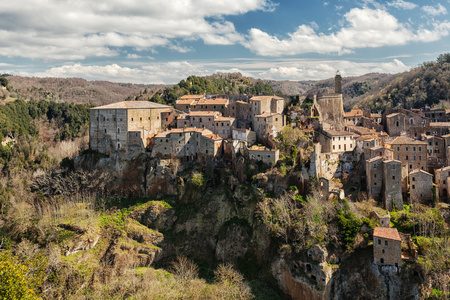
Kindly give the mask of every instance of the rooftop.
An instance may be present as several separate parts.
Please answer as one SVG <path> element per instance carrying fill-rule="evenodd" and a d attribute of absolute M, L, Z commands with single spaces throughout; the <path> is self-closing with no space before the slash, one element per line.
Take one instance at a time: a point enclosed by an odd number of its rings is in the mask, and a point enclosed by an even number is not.
<path fill-rule="evenodd" d="M 216 99 L 200 99 L 196 105 L 225 105 L 229 103 L 229 101 L 228 99 L 218 98 Z"/>
<path fill-rule="evenodd" d="M 325 133 L 331 136 L 353 136 L 353 133 L 345 131 L 340 131 L 334 130 L 328 129 L 330 130 L 324 130 Z"/>
<path fill-rule="evenodd" d="M 123 102 L 119 102 L 101 106 L 92 108 L 90 109 L 171 109 L 171 107 L 170 106 L 157 103 L 148 101 L 121 101 Z"/>
<path fill-rule="evenodd" d="M 410 175 L 413 174 L 418 173 L 422 173 L 430 176 L 434 176 L 433 175 L 421 169 L 416 169 L 412 171 L 411 170 Z"/>
<path fill-rule="evenodd" d="M 380 237 L 388 239 L 401 241 L 401 238 L 396 228 L 389 228 L 381 227 L 377 227 L 375 228 L 374 229 L 373 236 L 376 237 Z"/>
<path fill-rule="evenodd" d="M 431 122 L 429 123 L 430 127 L 450 127 L 450 122 Z"/>
<path fill-rule="evenodd" d="M 401 136 L 396 138 L 392 141 L 388 142 L 385 143 L 387 144 L 394 145 L 409 144 L 407 145 L 412 144 L 427 145 L 427 143 L 422 141 L 411 139 L 413 138 L 405 137 Z"/>
<path fill-rule="evenodd" d="M 352 110 L 349 112 L 345 112 L 344 117 L 350 117 L 363 116 L 363 111 L 361 110 Z"/>
<path fill-rule="evenodd" d="M 284 98 L 278 96 L 272 95 L 274 96 L 255 96 L 251 98 L 250 97 L 250 101 L 262 101 L 268 99 L 284 100 Z"/>

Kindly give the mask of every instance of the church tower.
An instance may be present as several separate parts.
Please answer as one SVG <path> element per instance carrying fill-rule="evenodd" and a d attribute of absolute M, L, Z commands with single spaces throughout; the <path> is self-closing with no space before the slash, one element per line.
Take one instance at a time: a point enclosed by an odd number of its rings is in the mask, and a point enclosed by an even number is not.
<path fill-rule="evenodd" d="M 335 93 L 340 94 L 342 94 L 342 78 L 339 71 L 337 71 L 335 78 Z"/>

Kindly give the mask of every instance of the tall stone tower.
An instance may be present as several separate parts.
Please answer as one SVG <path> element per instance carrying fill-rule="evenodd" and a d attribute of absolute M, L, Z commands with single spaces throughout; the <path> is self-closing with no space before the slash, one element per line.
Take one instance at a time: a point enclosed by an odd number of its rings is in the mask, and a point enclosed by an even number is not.
<path fill-rule="evenodd" d="M 339 71 L 337 71 L 335 78 L 335 93 L 338 94 L 342 94 L 342 78 Z"/>

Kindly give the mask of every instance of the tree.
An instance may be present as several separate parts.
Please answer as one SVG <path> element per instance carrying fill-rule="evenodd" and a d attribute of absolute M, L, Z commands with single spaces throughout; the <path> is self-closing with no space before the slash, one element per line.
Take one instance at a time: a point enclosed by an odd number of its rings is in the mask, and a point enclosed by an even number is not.
<path fill-rule="evenodd" d="M 44 274 L 44 269 L 40 267 L 36 268 L 36 263 L 33 258 L 22 262 L 16 257 L 11 255 L 9 251 L 0 253 L 0 299 L 8 299 L 12 300 L 27 299 L 39 299 L 39 290 L 41 286 Z"/>

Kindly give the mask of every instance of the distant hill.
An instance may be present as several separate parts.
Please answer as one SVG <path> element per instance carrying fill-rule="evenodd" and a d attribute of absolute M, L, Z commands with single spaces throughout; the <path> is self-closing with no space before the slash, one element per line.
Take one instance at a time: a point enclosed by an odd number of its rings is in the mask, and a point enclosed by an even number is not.
<path fill-rule="evenodd" d="M 397 75 L 384 87 L 371 95 L 365 96 L 355 107 L 366 107 L 374 111 L 382 111 L 388 108 L 398 106 L 405 108 L 420 108 L 426 105 L 431 106 L 443 106 L 450 109 L 450 53 L 439 55 L 436 62 L 427 62 L 420 66 L 409 71 Z"/>
<path fill-rule="evenodd" d="M 383 88 L 389 84 L 389 82 L 396 76 L 391 74 L 377 73 L 371 73 L 360 76 L 354 77 L 343 77 L 342 81 L 342 85 L 344 108 L 345 110 L 349 110 L 356 104 L 363 100 L 364 98 L 379 92 Z M 335 85 L 334 77 L 326 80 L 319 81 L 306 92 L 307 94 L 311 95 L 323 93 L 334 93 Z"/>
<path fill-rule="evenodd" d="M 11 93 L 8 97 L 15 98 L 20 98 L 24 100 L 51 100 L 57 102 L 66 102 L 78 104 L 83 104 L 102 105 L 122 101 L 126 99 L 132 99 L 141 98 L 150 99 L 157 90 L 166 87 L 166 85 L 150 85 L 123 83 L 116 83 L 104 81 L 89 81 L 79 78 L 43 78 L 12 76 L 7 77 Z"/>

